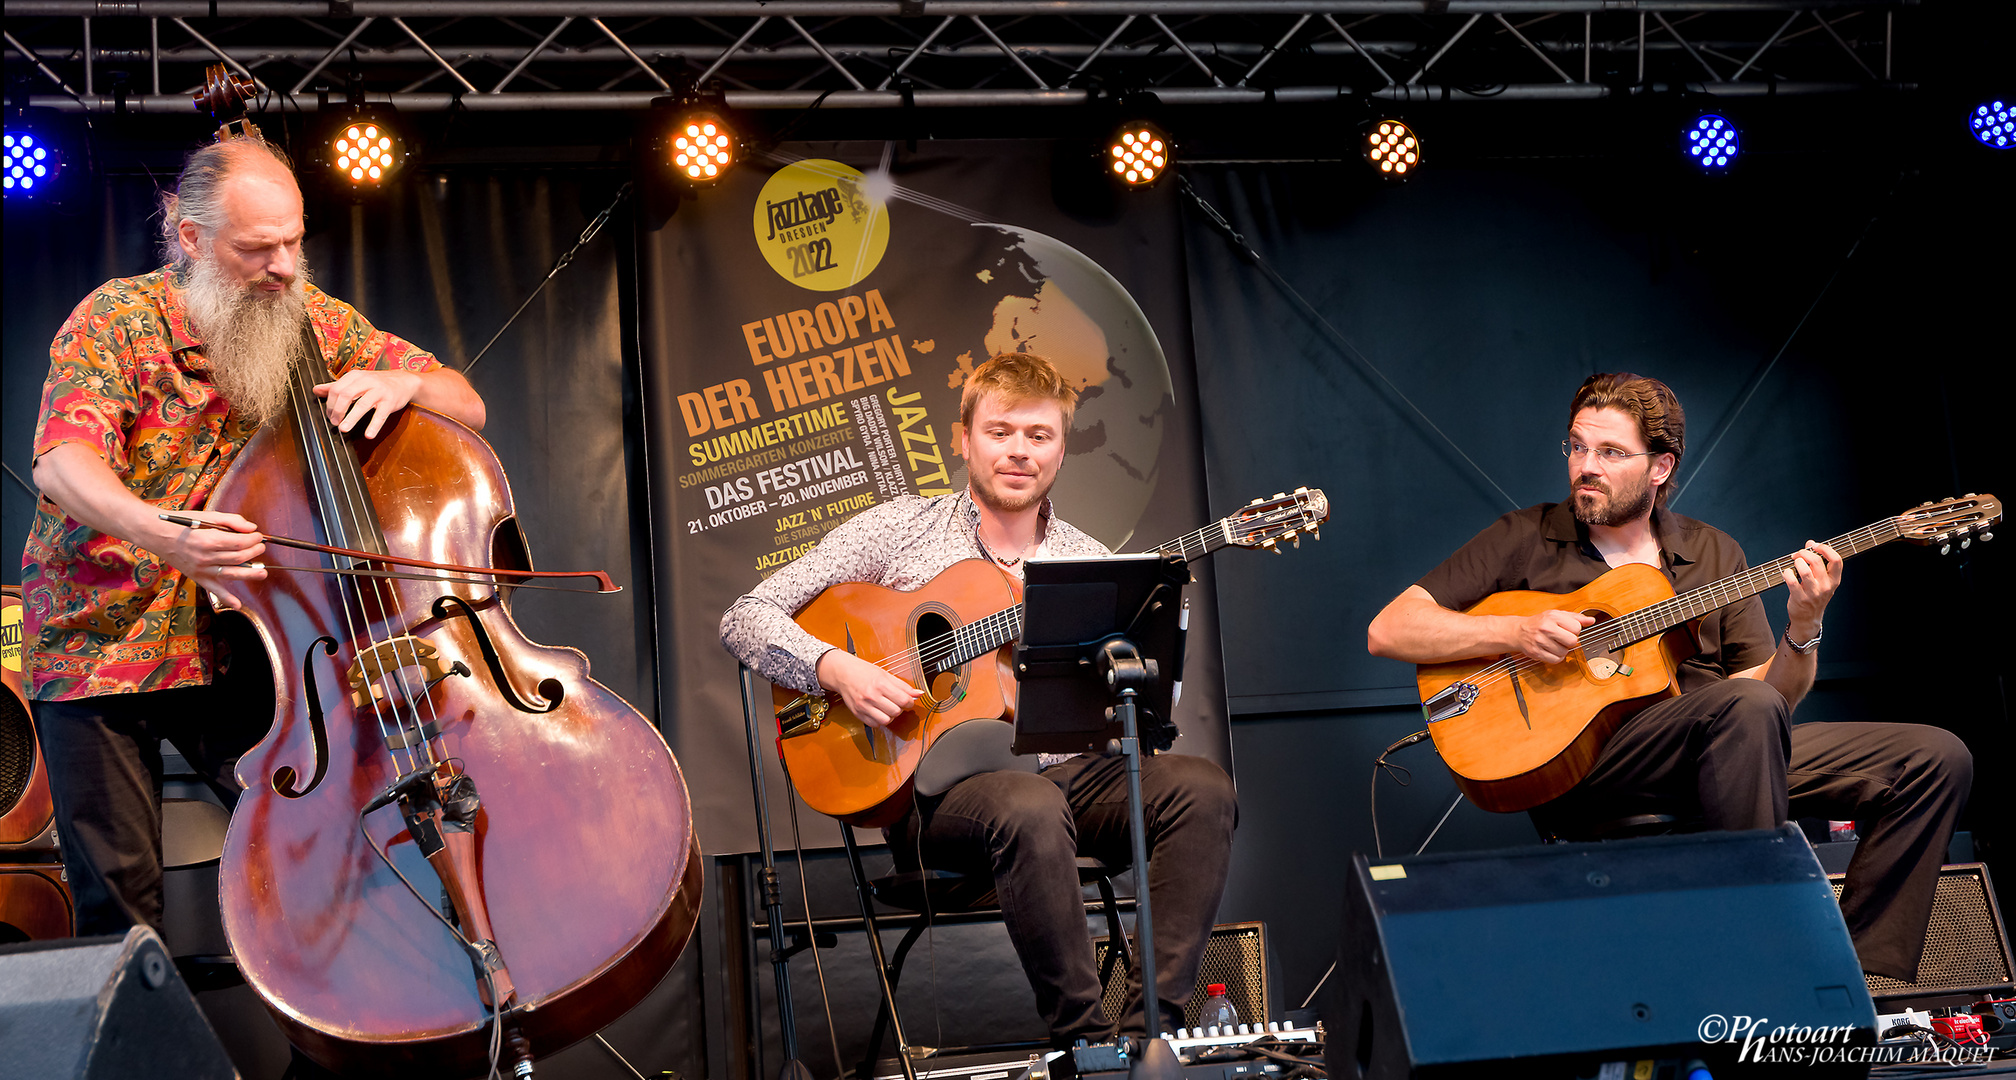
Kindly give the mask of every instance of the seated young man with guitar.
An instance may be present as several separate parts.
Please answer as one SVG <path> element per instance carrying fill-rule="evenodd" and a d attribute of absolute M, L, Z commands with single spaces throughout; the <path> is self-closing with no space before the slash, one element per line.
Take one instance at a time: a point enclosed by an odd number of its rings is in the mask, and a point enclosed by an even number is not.
<path fill-rule="evenodd" d="M 1542 830 L 1576 837 L 1603 823 L 1638 814 L 1669 813 L 1720 829 L 1767 828 L 1796 816 L 1860 820 L 1863 838 L 1849 869 L 1841 907 L 1865 970 L 1910 982 L 1917 971 L 1941 862 L 1972 782 L 1972 757 L 1959 739 L 1937 727 L 1890 723 L 1791 723 L 1791 713 L 1813 684 L 1824 611 L 1841 580 L 1842 557 L 1828 544 L 1811 541 L 1785 561 L 1788 627 L 1774 642 L 1757 588 L 1732 589 L 1693 624 L 1697 654 L 1674 648 L 1676 696 L 1664 696 L 1667 683 L 1621 691 L 1607 705 L 1560 719 L 1597 732 L 1594 742 L 1580 735 L 1549 764 L 1551 786 L 1476 786 L 1487 809 L 1527 809 Z M 1598 585 L 1561 609 L 1528 592 L 1528 614 L 1484 614 L 1513 606 L 1494 596 L 1514 589 L 1553 594 L 1580 591 L 1614 568 L 1648 564 L 1682 592 L 1745 572 L 1744 552 L 1728 534 L 1665 509 L 1669 485 L 1684 452 L 1684 413 L 1670 389 L 1655 379 L 1622 373 L 1592 375 L 1572 398 L 1567 439 L 1571 499 L 1506 514 L 1395 599 L 1369 625 L 1368 646 L 1373 654 L 1429 666 L 1474 657 L 1507 657 L 1468 677 L 1466 698 L 1429 694 L 1431 730 L 1449 760 L 1445 734 L 1494 682 L 1509 680 L 1514 720 L 1494 742 L 1511 744 L 1553 721 L 1540 713 L 1619 675 L 1628 679 L 1659 660 L 1613 648 L 1602 656 L 1584 632 L 1598 623 Z M 1612 616 L 1638 610 L 1642 603 L 1623 599 Z"/>
<path fill-rule="evenodd" d="M 996 605 L 1012 601 L 1008 577 L 1020 579 L 1025 558 L 1036 556 L 1100 556 L 1108 548 L 1054 516 L 1048 495 L 1061 467 L 1077 395 L 1048 360 L 1029 354 L 1002 354 L 977 367 L 963 390 L 958 436 L 969 474 L 969 490 L 930 498 L 907 496 L 871 508 L 834 530 L 813 549 L 738 599 L 721 620 L 722 641 L 729 651 L 773 683 L 836 696 L 876 736 L 917 702 L 922 691 L 890 671 L 807 633 L 792 618 L 831 585 L 865 581 L 905 592 L 920 589 L 958 562 L 981 559 L 1002 577 Z M 1125 768 L 1121 757 L 1044 755 L 1042 772 L 998 771 L 967 777 L 936 796 L 919 796 L 912 810 L 886 832 L 901 861 L 993 877 L 1006 926 L 1057 1048 L 1109 1036 L 1075 860 L 1082 853 L 1125 863 L 1130 846 Z M 1236 806 L 1232 782 L 1216 764 L 1201 757 L 1163 753 L 1141 761 L 1160 1002 L 1165 1030 L 1179 1027 L 1227 877 Z M 1138 971 L 1118 1029 L 1138 1033 L 1146 1029 Z"/>

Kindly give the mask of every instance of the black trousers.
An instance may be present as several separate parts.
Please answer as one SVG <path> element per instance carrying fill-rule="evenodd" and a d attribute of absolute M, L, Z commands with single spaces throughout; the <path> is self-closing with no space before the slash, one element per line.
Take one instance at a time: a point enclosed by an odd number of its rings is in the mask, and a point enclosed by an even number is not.
<path fill-rule="evenodd" d="M 1082 854 L 1122 865 L 1132 861 L 1125 759 L 1083 754 L 1037 773 L 1001 772 L 973 776 L 936 797 L 920 798 L 912 815 L 889 832 L 901 859 L 918 857 L 931 868 L 992 875 L 1009 934 L 1054 1042 L 1061 1050 L 1078 1038 L 1101 1040 L 1115 1030 L 1101 1013 L 1101 992 L 1075 861 Z M 1208 758 L 1164 753 L 1142 760 L 1142 784 L 1150 863 L 1146 876 L 1153 909 L 1158 996 L 1165 1031 L 1183 1025 L 1183 1004 L 1190 994 L 1225 885 L 1237 812 L 1233 782 Z M 1139 1034 L 1147 1030 L 1138 965 L 1118 1029 Z"/>
<path fill-rule="evenodd" d="M 1567 793 L 1531 813 L 1542 830 L 1574 834 L 1576 827 L 1646 812 L 1700 817 L 1710 829 L 1771 828 L 1794 817 L 1857 820 L 1862 837 L 1847 873 L 1841 909 L 1865 971 L 1914 982 L 1939 874 L 1951 835 L 1972 786 L 1972 755 L 1958 738 L 1938 727 L 1891 723 L 1790 723 L 1790 710 L 1776 689 L 1756 679 L 1729 679 L 1653 705 L 1620 725 L 1587 778 Z"/>
<path fill-rule="evenodd" d="M 162 739 L 172 743 L 229 809 L 242 789 L 232 774 L 238 757 L 258 741 L 270 725 L 274 697 L 266 666 L 256 643 L 238 647 L 231 672 L 213 685 L 32 704 L 39 738 L 49 774 L 56 823 L 79 936 L 120 933 L 137 924 L 162 930 L 162 884 L 161 795 L 163 782 Z"/>

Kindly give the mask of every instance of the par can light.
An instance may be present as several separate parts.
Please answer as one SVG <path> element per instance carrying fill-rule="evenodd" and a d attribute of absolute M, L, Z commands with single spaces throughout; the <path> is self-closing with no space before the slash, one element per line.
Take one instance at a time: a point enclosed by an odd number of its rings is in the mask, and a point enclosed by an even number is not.
<path fill-rule="evenodd" d="M 1424 163 L 1424 151 L 1420 136 L 1404 122 L 1396 119 L 1381 119 L 1370 125 L 1364 145 L 1366 160 L 1384 176 L 1393 179 L 1405 179 Z"/>
<path fill-rule="evenodd" d="M 1741 149 L 1739 130 L 1725 117 L 1712 113 L 1699 116 L 1686 130 L 1682 148 L 1689 161 L 1704 171 L 1724 170 L 1731 166 L 1737 159 Z"/>
<path fill-rule="evenodd" d="M 714 112 L 703 110 L 690 110 L 681 114 L 672 127 L 667 146 L 668 162 L 680 179 L 690 184 L 701 185 L 711 184 L 721 179 L 739 160 L 740 144 L 727 124 Z"/>
<path fill-rule="evenodd" d="M 1143 188 L 1153 185 L 1173 166 L 1175 158 L 1173 143 L 1167 134 L 1152 122 L 1134 121 L 1123 125 L 1109 141 L 1104 157 L 1110 174 L 1116 181 L 1129 188 Z"/>
<path fill-rule="evenodd" d="M 2007 100 L 1999 99 L 1977 105 L 1970 115 L 1969 124 L 1972 135 L 1982 145 L 1993 149 L 2004 150 L 2016 147 L 2016 111 Z"/>

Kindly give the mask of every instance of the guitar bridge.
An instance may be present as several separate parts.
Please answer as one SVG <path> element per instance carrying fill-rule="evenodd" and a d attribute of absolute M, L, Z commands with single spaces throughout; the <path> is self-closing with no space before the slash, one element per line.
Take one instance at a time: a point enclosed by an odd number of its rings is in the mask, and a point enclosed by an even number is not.
<path fill-rule="evenodd" d="M 1425 718 L 1430 724 L 1465 714 L 1479 695 L 1479 687 L 1473 683 L 1457 682 L 1437 692 L 1426 700 L 1422 707 Z"/>
<path fill-rule="evenodd" d="M 813 732 L 823 727 L 829 707 L 829 701 L 821 695 L 803 694 L 776 711 L 781 738 L 789 738 Z"/>

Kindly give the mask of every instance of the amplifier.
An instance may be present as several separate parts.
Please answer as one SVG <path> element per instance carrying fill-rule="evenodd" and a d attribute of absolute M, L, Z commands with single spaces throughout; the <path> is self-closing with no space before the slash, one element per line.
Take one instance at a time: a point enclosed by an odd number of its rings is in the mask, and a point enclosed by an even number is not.
<path fill-rule="evenodd" d="M 53 858 L 56 850 L 53 808 L 35 730 L 23 690 L 23 621 L 18 587 L 12 585 L 0 590 L 0 683 L 5 685 L 0 691 L 0 861 L 39 861 Z"/>
<path fill-rule="evenodd" d="M 1243 1022 L 1264 1024 L 1277 1016 L 1278 1005 L 1270 991 L 1270 956 L 1265 924 L 1257 921 L 1215 925 L 1192 992 L 1184 1007 L 1185 1027 L 1197 1028 L 1208 984 L 1221 983 Z M 1102 1008 L 1108 1019 L 1117 1019 L 1127 997 L 1128 973 L 1124 965 L 1114 964 L 1102 997 Z M 1095 961 L 1103 971 L 1109 946 L 1105 937 L 1096 938 Z M 1130 952 L 1135 948 L 1130 936 Z"/>
<path fill-rule="evenodd" d="M 1941 996 L 2004 996 L 2016 983 L 2016 966 L 1987 867 L 1980 862 L 1942 866 L 1916 983 L 1864 973 L 1871 997 L 1884 1001 Z M 1844 875 L 1829 875 L 1837 902 L 1844 888 Z"/>

